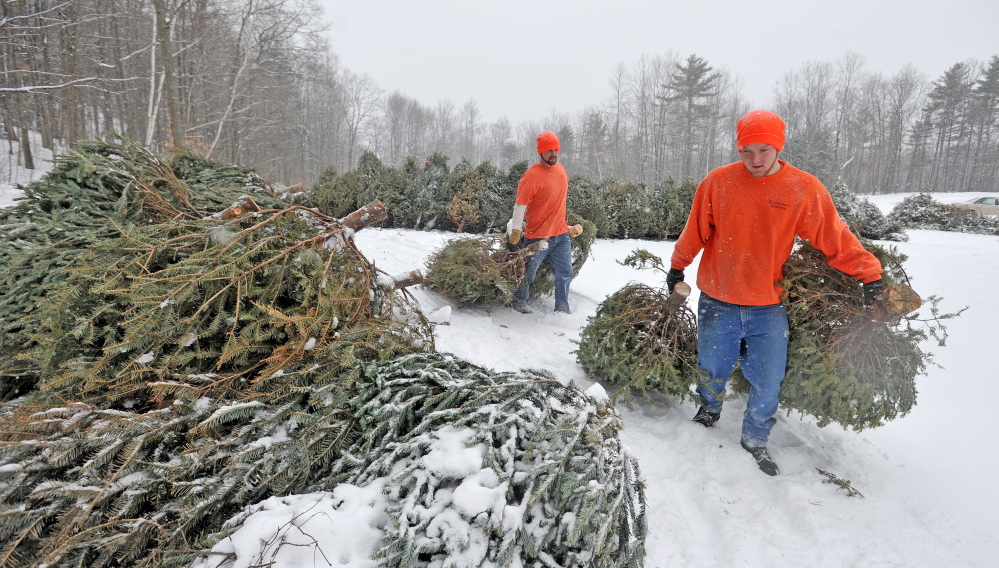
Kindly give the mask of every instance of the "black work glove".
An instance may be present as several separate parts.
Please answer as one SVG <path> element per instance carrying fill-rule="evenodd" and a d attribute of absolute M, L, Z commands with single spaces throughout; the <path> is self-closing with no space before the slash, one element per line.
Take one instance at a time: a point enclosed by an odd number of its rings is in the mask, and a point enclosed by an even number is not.
<path fill-rule="evenodd" d="M 676 268 L 671 268 L 667 273 L 666 281 L 667 289 L 669 293 L 673 293 L 675 285 L 680 282 L 684 281 L 684 271 L 675 269 Z"/>
<path fill-rule="evenodd" d="M 882 278 L 874 281 L 862 284 L 863 291 L 864 303 L 865 307 L 868 307 L 872 305 L 877 297 L 884 292 L 886 287 Z"/>

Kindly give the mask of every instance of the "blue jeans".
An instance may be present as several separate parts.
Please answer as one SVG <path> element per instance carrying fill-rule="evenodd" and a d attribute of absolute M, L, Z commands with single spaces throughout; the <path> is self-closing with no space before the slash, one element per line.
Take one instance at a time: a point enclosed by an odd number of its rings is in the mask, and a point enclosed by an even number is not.
<path fill-rule="evenodd" d="M 786 371 L 788 336 L 789 331 L 786 307 L 781 304 L 762 306 L 744 306 L 723 302 L 701 293 L 698 306 L 698 365 L 700 373 L 697 390 L 703 404 L 709 412 L 720 412 L 726 384 L 737 363 L 741 364 L 742 372 L 751 385 L 742 428 L 742 440 L 748 447 L 764 447 L 775 422 L 774 416 L 777 410 L 781 383 Z"/>
<path fill-rule="evenodd" d="M 546 239 L 549 247 L 527 258 L 525 279 L 515 293 L 515 297 L 518 303 L 526 302 L 530 294 L 530 287 L 542 262 L 547 259 L 552 268 L 555 279 L 555 304 L 554 311 L 559 312 L 570 313 L 568 302 L 568 296 L 569 286 L 572 279 L 572 265 L 570 239 L 567 233 L 545 239 L 525 239 L 525 246 Z"/>

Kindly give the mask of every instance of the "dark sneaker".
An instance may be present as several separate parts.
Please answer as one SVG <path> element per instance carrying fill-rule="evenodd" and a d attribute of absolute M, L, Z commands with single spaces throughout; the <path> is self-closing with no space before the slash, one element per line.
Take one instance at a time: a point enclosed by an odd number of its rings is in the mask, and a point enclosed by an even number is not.
<path fill-rule="evenodd" d="M 527 306 L 526 302 L 517 302 L 512 306 L 514 310 L 523 314 L 529 314 L 534 312 Z"/>
<path fill-rule="evenodd" d="M 766 447 L 761 447 L 755 448 L 747 446 L 744 441 L 741 443 L 742 447 L 754 457 L 760 470 L 771 476 L 776 476 L 779 472 L 777 465 L 769 454 Z"/>
<path fill-rule="evenodd" d="M 697 422 L 706 427 L 712 427 L 720 418 L 720 412 L 716 413 L 709 412 L 704 406 L 700 406 L 692 421 Z"/>

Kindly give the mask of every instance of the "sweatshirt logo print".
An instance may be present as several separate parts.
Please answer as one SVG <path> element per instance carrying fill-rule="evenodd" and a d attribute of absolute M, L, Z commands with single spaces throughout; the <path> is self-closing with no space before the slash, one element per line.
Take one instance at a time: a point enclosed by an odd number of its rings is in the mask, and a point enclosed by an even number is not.
<path fill-rule="evenodd" d="M 771 208 L 781 210 L 788 210 L 790 207 L 790 205 L 772 200 L 767 200 Z"/>

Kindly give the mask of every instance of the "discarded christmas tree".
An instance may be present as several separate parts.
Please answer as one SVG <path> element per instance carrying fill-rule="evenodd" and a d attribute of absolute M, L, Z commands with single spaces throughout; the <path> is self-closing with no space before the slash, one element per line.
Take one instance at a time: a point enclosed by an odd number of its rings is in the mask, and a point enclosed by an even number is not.
<path fill-rule="evenodd" d="M 907 299 L 899 299 L 894 317 L 886 317 L 883 306 L 865 307 L 861 288 L 853 278 L 829 266 L 823 254 L 807 243 L 802 243 L 784 265 L 785 279 L 783 283 L 790 327 L 787 374 L 782 385 L 781 404 L 786 410 L 796 410 L 816 417 L 820 426 L 832 422 L 858 430 L 879 426 L 904 415 L 916 404 L 916 379 L 932 361 L 932 356 L 920 346 L 930 334 L 942 345 L 946 334 L 941 322 L 958 314 L 939 314 L 935 308 L 940 298 L 927 298 L 932 316 L 923 320 L 918 313 L 908 313 Z M 877 257 L 885 270 L 883 277 L 887 285 L 910 283 L 902 267 L 905 258 L 896 251 L 865 241 L 865 248 Z"/>
<path fill-rule="evenodd" d="M 452 239 L 428 258 L 425 285 L 460 306 L 477 305 L 510 305 L 515 302 L 514 293 L 524 278 L 526 258 L 548 245 L 544 240 L 520 247 L 509 247 L 505 235 L 484 235 Z M 593 223 L 577 218 L 583 231 L 571 240 L 574 277 L 588 258 L 596 230 Z M 543 263 L 539 269 L 531 288 L 532 296 L 541 296 L 554 292 L 554 276 L 548 263 Z"/>
<path fill-rule="evenodd" d="M 598 401 L 542 372 L 495 373 L 444 354 L 418 354 L 370 367 L 368 376 L 360 382 L 357 396 L 349 403 L 360 431 L 366 432 L 348 448 L 334 470 L 355 486 L 388 477 L 390 522 L 386 523 L 384 547 L 375 554 L 381 566 L 406 568 L 419 565 L 609 567 L 642 567 L 646 531 L 645 498 L 637 462 L 624 451 L 617 434 L 623 426 L 617 412 L 605 402 Z M 470 503 L 470 491 L 479 496 Z"/>
<path fill-rule="evenodd" d="M 579 346 L 576 352 L 578 362 L 591 378 L 621 387 L 615 394 L 630 397 L 632 389 L 642 392 L 654 390 L 679 399 L 692 395 L 690 387 L 696 379 L 697 344 L 695 314 L 681 301 L 671 300 L 665 289 L 655 289 L 644 284 L 630 283 L 604 300 L 598 307 L 596 313 L 589 317 L 580 337 Z M 661 259 L 645 250 L 635 250 L 621 263 L 627 266 L 656 269 L 665 274 L 666 270 Z"/>
<path fill-rule="evenodd" d="M 274 195 L 270 185 L 250 170 L 220 164 L 185 153 L 168 161 L 131 142 L 116 144 L 90 140 L 81 142 L 71 151 L 57 157 L 53 169 L 40 180 L 27 185 L 15 206 L 0 210 L 0 400 L 23 394 L 34 388 L 39 372 L 17 356 L 33 347 L 28 323 L 51 291 L 59 289 L 64 277 L 61 270 L 75 264 L 80 255 L 119 235 L 119 228 L 128 225 L 143 226 L 174 220 L 195 220 L 228 207 L 243 195 L 249 195 L 260 206 L 268 209 L 285 207 Z"/>

